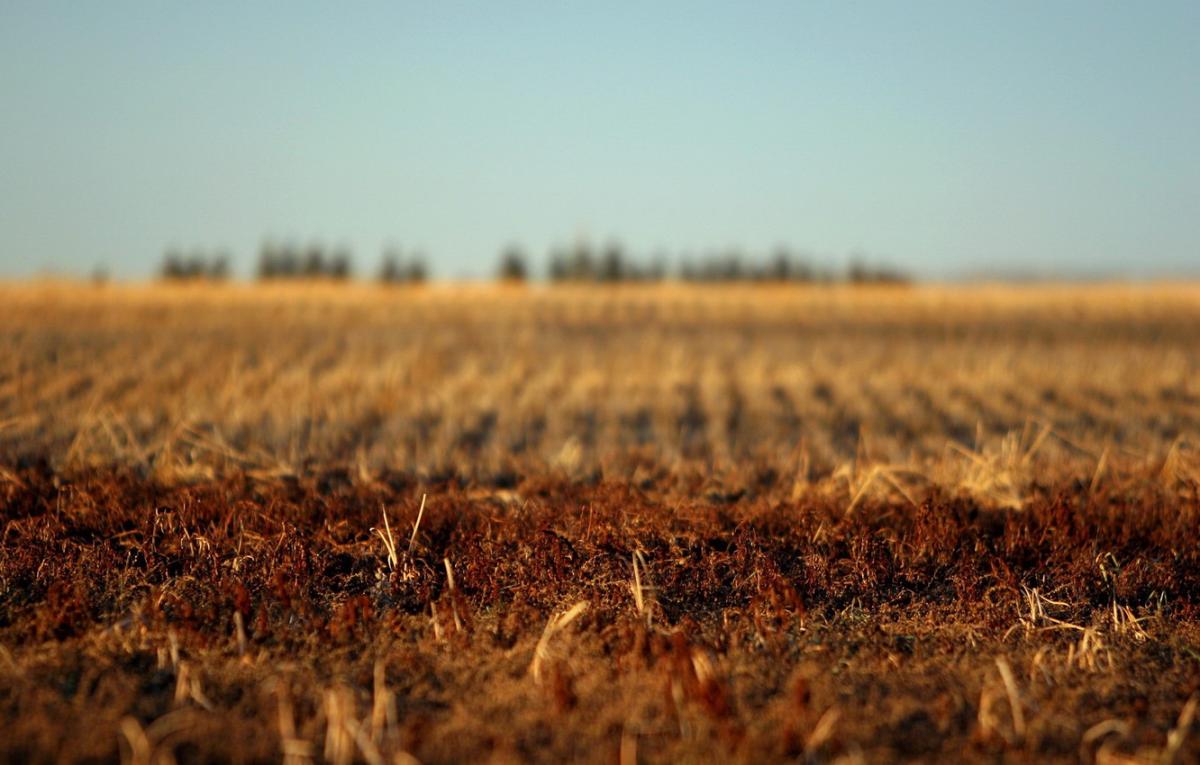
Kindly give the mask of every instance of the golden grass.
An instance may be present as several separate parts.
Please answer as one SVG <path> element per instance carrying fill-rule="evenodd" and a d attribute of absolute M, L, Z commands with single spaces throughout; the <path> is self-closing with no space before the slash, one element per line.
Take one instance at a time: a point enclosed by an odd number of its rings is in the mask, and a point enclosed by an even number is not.
<path fill-rule="evenodd" d="M 465 284 L 389 287 L 368 284 L 194 285 L 133 284 L 102 286 L 40 282 L 0 285 L 0 439 L 2 480 L 14 480 L 10 463 L 43 455 L 59 470 L 123 464 L 169 482 L 201 479 L 239 470 L 267 478 L 329 468 L 347 469 L 362 482 L 396 471 L 423 479 L 450 476 L 486 484 L 549 473 L 634 480 L 656 470 L 748 485 L 767 473 L 782 493 L 836 492 L 852 512 L 867 498 L 889 496 L 915 503 L 929 486 L 962 491 L 1003 507 L 1020 507 L 1041 478 L 1074 476 L 1092 485 L 1152 478 L 1168 490 L 1196 481 L 1200 399 L 1194 339 L 1200 326 L 1200 284 L 862 287 L 697 286 L 680 284 L 560 287 Z"/>

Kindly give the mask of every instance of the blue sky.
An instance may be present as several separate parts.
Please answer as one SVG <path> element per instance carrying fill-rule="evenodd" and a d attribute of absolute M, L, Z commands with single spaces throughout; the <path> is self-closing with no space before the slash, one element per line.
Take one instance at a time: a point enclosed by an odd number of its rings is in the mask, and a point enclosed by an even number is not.
<path fill-rule="evenodd" d="M 229 249 L 247 274 L 264 238 L 350 246 L 362 273 L 373 269 L 386 242 L 425 251 L 437 276 L 487 275 L 503 245 L 515 240 L 540 259 L 552 244 L 616 238 L 632 251 L 701 252 L 735 245 L 753 251 L 788 244 L 836 266 L 855 250 L 935 279 L 984 272 L 1158 276 L 1200 273 L 1200 3 L 1190 2 L 600 3 L 68 3 L 3 1 L 0 5 L 0 275 L 21 276 L 47 271 L 86 273 L 100 263 L 121 278 L 152 274 L 167 246 Z"/>

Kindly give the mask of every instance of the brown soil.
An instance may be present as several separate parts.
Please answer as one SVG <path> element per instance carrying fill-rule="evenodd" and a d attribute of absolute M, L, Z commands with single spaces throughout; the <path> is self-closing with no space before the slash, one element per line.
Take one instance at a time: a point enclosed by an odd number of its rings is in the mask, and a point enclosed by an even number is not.
<path fill-rule="evenodd" d="M 1200 502 L 1194 485 L 1169 493 L 1154 485 L 1094 490 L 1085 482 L 1037 488 L 1022 511 L 995 510 L 933 490 L 911 503 L 873 498 L 853 509 L 815 497 L 794 500 L 767 481 L 737 497 L 701 491 L 664 478 L 639 484 L 525 478 L 514 486 L 418 484 L 403 474 L 360 482 L 339 471 L 268 481 L 237 474 L 187 485 L 166 485 L 119 469 L 70 475 L 30 465 L 0 484 L 0 759 L 5 761 L 260 762 L 462 762 L 897 761 L 1038 762 L 1197 761 L 1200 745 L 1191 720 L 1200 683 Z M 383 513 L 397 552 L 389 563 Z M 422 493 L 429 497 L 410 548 Z"/>

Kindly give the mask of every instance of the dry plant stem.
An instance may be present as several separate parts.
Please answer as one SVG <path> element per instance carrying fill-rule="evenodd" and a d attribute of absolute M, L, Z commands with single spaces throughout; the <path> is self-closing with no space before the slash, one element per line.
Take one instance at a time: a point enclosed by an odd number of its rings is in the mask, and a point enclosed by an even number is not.
<path fill-rule="evenodd" d="M 542 681 L 542 666 L 550 657 L 550 642 L 553 637 L 564 629 L 588 608 L 588 602 L 580 601 L 565 611 L 551 617 L 535 647 L 532 661 L 529 666 L 529 672 L 537 683 Z"/>
<path fill-rule="evenodd" d="M 1024 713 L 1016 680 L 1008 663 L 1002 658 L 996 658 L 996 665 L 1003 681 L 1011 712 L 1014 731 L 1018 742 L 1025 736 L 1025 722 Z"/>
<path fill-rule="evenodd" d="M 391 533 L 390 526 L 385 509 L 381 507 L 381 511 L 384 523 L 384 531 L 382 532 L 372 527 L 371 531 L 379 537 L 385 547 L 386 555 L 386 559 L 390 570 L 394 571 L 398 564 L 398 558 L 394 539 Z M 410 556 L 412 545 L 410 542 Z"/>
<path fill-rule="evenodd" d="M 410 558 L 414 555 L 416 548 L 419 529 L 425 507 L 427 495 L 423 493 L 417 517 L 414 523 L 412 533 L 410 537 L 408 548 L 408 554 Z M 394 546 L 391 551 L 394 555 Z"/>

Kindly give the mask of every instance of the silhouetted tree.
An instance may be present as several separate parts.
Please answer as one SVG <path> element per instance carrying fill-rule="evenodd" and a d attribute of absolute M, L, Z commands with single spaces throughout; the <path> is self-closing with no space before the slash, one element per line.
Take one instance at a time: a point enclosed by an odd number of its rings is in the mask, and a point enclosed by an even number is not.
<path fill-rule="evenodd" d="M 410 260 L 404 274 L 405 280 L 410 283 L 416 284 L 424 283 L 427 279 L 428 275 L 428 269 L 424 255 L 417 253 Z"/>
<path fill-rule="evenodd" d="M 199 248 L 186 255 L 175 248 L 170 248 L 165 252 L 159 275 L 164 279 L 175 281 L 208 279 L 215 280 L 227 278 L 229 267 L 229 257 L 224 251 L 220 251 L 214 256 L 209 256 Z"/>
<path fill-rule="evenodd" d="M 869 272 L 865 262 L 855 256 L 851 261 L 847 270 L 847 280 L 852 284 L 861 284 L 869 281 Z"/>
<path fill-rule="evenodd" d="M 302 264 L 302 256 L 301 252 L 297 246 L 289 243 L 282 246 L 279 252 L 275 276 L 283 278 L 293 278 L 301 274 Z"/>
<path fill-rule="evenodd" d="M 208 278 L 215 281 L 222 281 L 227 280 L 230 274 L 230 257 L 228 253 L 220 251 L 208 265 L 207 274 Z"/>
<path fill-rule="evenodd" d="M 267 241 L 262 247 L 260 253 L 258 271 L 258 277 L 265 280 L 293 278 L 301 274 L 302 257 L 295 245 L 288 243 L 280 245 Z"/>
<path fill-rule="evenodd" d="M 596 277 L 599 281 L 613 283 L 624 281 L 629 275 L 629 266 L 626 262 L 624 253 L 620 245 L 616 243 L 610 243 L 605 249 L 600 259 Z"/>
<path fill-rule="evenodd" d="M 257 270 L 257 275 L 260 280 L 270 279 L 276 277 L 279 266 L 279 250 L 272 242 L 264 242 L 260 248 Z"/>
<path fill-rule="evenodd" d="M 160 275 L 163 279 L 170 280 L 182 279 L 184 275 L 183 257 L 178 250 L 171 248 L 165 252 L 162 264 L 160 270 Z"/>
<path fill-rule="evenodd" d="M 723 257 L 719 259 L 719 263 L 717 271 L 718 279 L 724 281 L 740 281 L 746 279 L 750 274 L 745 258 L 742 252 L 734 248 L 725 253 Z"/>
<path fill-rule="evenodd" d="M 348 247 L 338 247 L 329 258 L 325 272 L 325 275 L 332 279 L 341 281 L 349 279 L 353 273 L 352 262 L 352 255 Z"/>
<path fill-rule="evenodd" d="M 791 280 L 794 274 L 794 266 L 792 257 L 790 252 L 784 248 L 778 248 L 764 275 L 768 280 L 779 282 L 785 282 Z"/>
<path fill-rule="evenodd" d="M 385 249 L 379 274 L 380 281 L 387 283 L 423 283 L 428 278 L 428 270 L 424 255 L 419 252 L 407 257 L 400 248 L 392 246 Z"/>
<path fill-rule="evenodd" d="M 309 245 L 305 252 L 301 274 L 307 278 L 316 278 L 327 274 L 326 254 L 323 246 L 315 243 Z"/>
<path fill-rule="evenodd" d="M 548 279 L 553 282 L 563 281 L 569 278 L 570 268 L 569 259 L 567 253 L 560 249 L 554 249 L 550 254 L 547 271 Z"/>
<path fill-rule="evenodd" d="M 502 252 L 497 270 L 497 279 L 506 282 L 524 282 L 528 277 L 527 259 L 522 249 L 516 245 L 510 245 Z"/>
<path fill-rule="evenodd" d="M 389 246 L 384 249 L 381 260 L 381 264 L 378 275 L 379 281 L 386 283 L 393 283 L 402 280 L 402 265 L 401 260 L 402 256 L 400 252 L 397 248 Z"/>
<path fill-rule="evenodd" d="M 590 247 L 587 243 L 581 242 L 575 247 L 570 260 L 567 278 L 574 281 L 592 281 L 596 275 L 596 265 Z"/>

